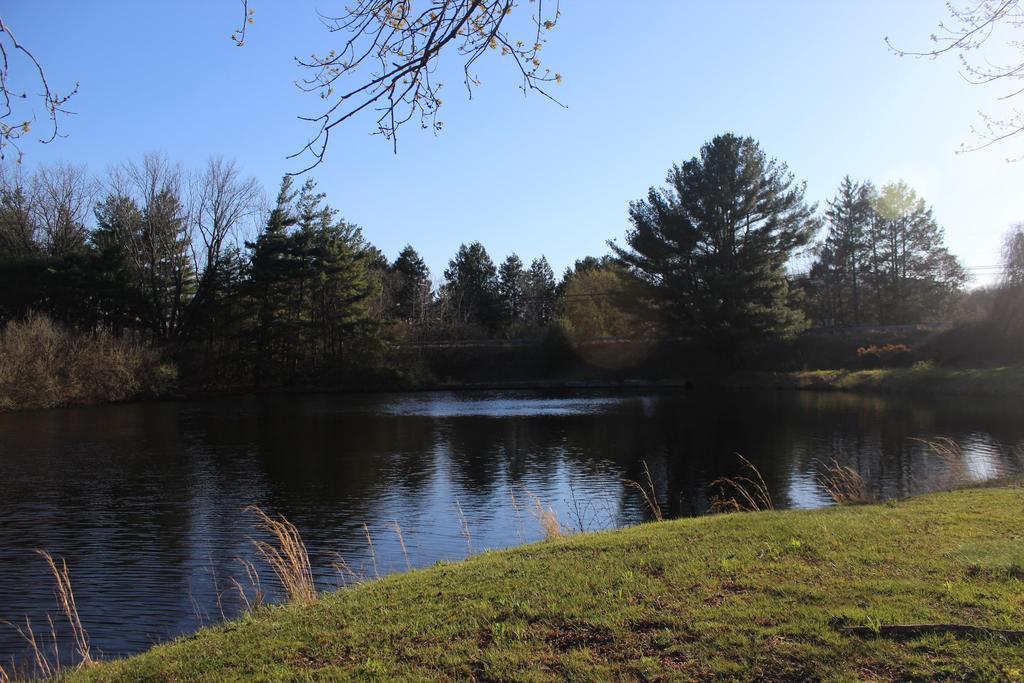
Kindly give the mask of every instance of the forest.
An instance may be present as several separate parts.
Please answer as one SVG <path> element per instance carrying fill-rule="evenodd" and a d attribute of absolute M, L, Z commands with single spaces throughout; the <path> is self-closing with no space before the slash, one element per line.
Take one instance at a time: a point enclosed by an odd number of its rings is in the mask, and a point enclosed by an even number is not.
<path fill-rule="evenodd" d="M 412 244 L 390 259 L 363 228 L 346 221 L 312 179 L 284 178 L 272 197 L 233 162 L 216 158 L 194 172 L 157 153 L 113 169 L 99 180 L 82 165 L 63 163 L 24 173 L 19 166 L 4 167 L 0 182 L 0 325 L 4 325 L 0 388 L 40 383 L 30 378 L 52 375 L 49 404 L 61 403 L 61 385 L 86 360 L 93 369 L 75 382 L 117 385 L 103 366 L 116 367 L 126 389 L 103 395 L 157 392 L 170 382 L 192 387 L 409 387 L 428 384 L 442 374 L 414 349 L 430 346 L 455 350 L 467 342 L 526 340 L 538 343 L 549 373 L 580 344 L 596 340 L 687 340 L 683 351 L 724 371 L 763 365 L 765 348 L 792 345 L 809 331 L 957 322 L 949 342 L 999 358 L 1016 353 L 1009 330 L 1020 327 L 1024 256 L 1024 226 L 1008 233 L 999 286 L 968 291 L 968 272 L 944 244 L 944 233 L 924 198 L 906 184 L 845 178 L 822 209 L 805 199 L 805 186 L 750 138 L 724 133 L 705 144 L 694 157 L 669 169 L 665 182 L 628 206 L 629 226 L 604 255 L 583 255 L 558 277 L 543 255 L 527 264 L 514 253 L 497 263 L 480 241 L 466 240 L 441 274 L 432 274 Z M 808 273 L 793 269 L 798 256 L 814 258 Z M 85 389 L 71 402 L 89 402 Z"/>

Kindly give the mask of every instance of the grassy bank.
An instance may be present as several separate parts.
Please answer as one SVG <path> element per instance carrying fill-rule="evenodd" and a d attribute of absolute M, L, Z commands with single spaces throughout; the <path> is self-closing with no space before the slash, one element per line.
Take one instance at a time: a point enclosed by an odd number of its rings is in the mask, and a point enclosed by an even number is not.
<path fill-rule="evenodd" d="M 863 370 L 820 370 L 783 373 L 754 373 L 738 375 L 727 378 L 720 383 L 730 388 L 757 388 L 864 391 L 899 393 L 933 393 L 1004 396 L 1024 396 L 1024 366 L 1011 366 L 984 368 L 947 368 L 926 364 L 920 364 L 910 368 L 894 368 Z"/>
<path fill-rule="evenodd" d="M 465 562 L 397 575 L 303 605 L 261 608 L 256 614 L 129 658 L 78 671 L 71 680 L 272 680 L 324 678 L 493 680 L 738 679 L 783 680 L 941 679 L 1018 680 L 1024 676 L 1024 645 L 999 635 L 945 632 L 894 637 L 873 630 L 899 624 L 962 624 L 1007 629 L 1024 628 L 1024 489 L 1014 486 L 936 494 L 885 505 L 727 515 L 651 524 L 614 532 L 577 536 L 475 557 Z M 849 632 L 847 627 L 868 627 L 867 634 Z"/>

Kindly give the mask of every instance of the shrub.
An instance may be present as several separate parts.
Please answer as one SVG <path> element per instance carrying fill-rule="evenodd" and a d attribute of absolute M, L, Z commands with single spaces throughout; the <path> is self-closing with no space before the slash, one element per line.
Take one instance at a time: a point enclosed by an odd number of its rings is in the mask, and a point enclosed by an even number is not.
<path fill-rule="evenodd" d="M 0 332 L 0 409 L 22 409 L 103 403 L 165 393 L 177 379 L 175 367 L 162 362 L 159 352 L 137 339 L 114 335 L 105 330 L 79 333 L 66 329 L 43 315 L 31 314 L 23 321 L 10 321 Z"/>
<path fill-rule="evenodd" d="M 899 367 L 908 367 L 912 361 L 911 348 L 904 344 L 886 344 L 882 346 L 871 345 L 857 349 L 858 364 L 864 368 Z"/>

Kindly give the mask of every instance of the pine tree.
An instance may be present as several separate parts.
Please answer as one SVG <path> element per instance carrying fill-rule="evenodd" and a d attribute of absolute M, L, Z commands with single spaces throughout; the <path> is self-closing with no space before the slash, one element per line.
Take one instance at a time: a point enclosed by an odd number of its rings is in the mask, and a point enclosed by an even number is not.
<path fill-rule="evenodd" d="M 631 203 L 630 216 L 633 227 L 626 236 L 627 247 L 609 244 L 620 261 L 653 286 L 660 296 L 663 313 L 675 330 L 707 335 L 723 357 L 730 357 L 742 341 L 754 338 L 788 338 L 807 326 L 802 313 L 794 307 L 785 271 L 786 262 L 796 251 L 807 244 L 818 227 L 813 208 L 804 203 L 804 186 L 795 184 L 785 165 L 768 159 L 754 140 L 726 133 L 703 145 L 699 156 L 669 170 L 666 189 L 650 189 L 647 199 Z"/>
<path fill-rule="evenodd" d="M 876 189 L 869 183 L 856 183 L 847 175 L 841 184 L 836 197 L 828 203 L 825 215 L 828 227 L 828 233 L 819 248 L 819 257 L 812 268 L 811 277 L 818 287 L 819 317 L 838 326 L 860 325 L 862 320 L 861 304 L 866 255 L 865 249 L 872 218 L 872 204 Z"/>
<path fill-rule="evenodd" d="M 422 258 L 411 245 L 406 245 L 391 266 L 391 270 L 395 278 L 394 311 L 395 318 L 410 323 L 419 323 L 423 321 L 430 303 L 430 272 Z"/>
<path fill-rule="evenodd" d="M 526 274 L 527 320 L 538 327 L 546 327 L 553 319 L 557 293 L 557 286 L 553 270 L 546 258 L 542 255 L 531 263 L 530 267 Z"/>
<path fill-rule="evenodd" d="M 520 258 L 514 253 L 506 258 L 499 268 L 498 281 L 498 295 L 501 301 L 503 321 L 508 326 L 517 324 L 523 318 L 523 299 L 526 294 L 526 274 L 523 269 L 523 264 Z"/>
<path fill-rule="evenodd" d="M 501 321 L 497 269 L 481 242 L 474 242 L 468 245 L 462 244 L 444 274 L 445 280 L 442 295 L 448 311 L 448 315 L 456 324 L 480 326 L 493 332 Z"/>

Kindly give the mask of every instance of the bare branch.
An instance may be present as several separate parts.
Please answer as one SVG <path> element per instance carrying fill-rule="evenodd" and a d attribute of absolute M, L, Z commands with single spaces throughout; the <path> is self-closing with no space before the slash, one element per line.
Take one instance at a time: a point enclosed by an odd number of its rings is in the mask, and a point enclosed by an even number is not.
<path fill-rule="evenodd" d="M 977 0 L 964 8 L 947 2 L 947 8 L 953 21 L 951 25 L 940 24 L 938 33 L 931 36 L 936 49 L 923 51 L 910 51 L 896 48 L 887 36 L 885 40 L 890 50 L 900 56 L 935 59 L 948 53 L 957 54 L 961 64 L 961 74 L 967 82 L 976 85 L 987 85 L 995 83 L 1012 83 L 1024 79 L 1024 40 L 1020 37 L 1024 29 L 1024 7 L 1019 0 Z M 962 144 L 959 153 L 981 150 L 1024 133 L 1024 112 L 1015 108 L 999 117 L 979 112 L 981 124 L 971 128 L 977 142 Z M 1002 39 L 1006 47 L 1019 53 L 1020 61 L 1005 63 L 994 63 L 980 53 L 994 38 L 997 43 Z M 999 102 L 1007 102 L 1024 93 L 1024 88 L 1014 83 L 1008 93 L 996 98 Z M 1023 152 L 1018 158 L 1009 160 L 1024 160 Z"/>
<path fill-rule="evenodd" d="M 327 31 L 344 35 L 341 46 L 324 54 L 312 53 L 309 58 L 296 58 L 296 63 L 310 75 L 295 83 L 304 92 L 316 93 L 327 105 L 322 114 L 300 118 L 315 124 L 314 135 L 290 158 L 307 157 L 311 162 L 298 173 L 304 173 L 323 162 L 333 128 L 367 110 L 376 112 L 376 133 L 390 140 L 397 150 L 398 128 L 418 117 L 421 128 L 439 132 L 444 124 L 438 117 L 443 83 L 434 77 L 443 54 L 455 54 L 463 61 L 463 82 L 470 95 L 481 82 L 472 69 L 478 60 L 490 50 L 514 59 L 522 79 L 522 92 L 536 91 L 554 100 L 545 88 L 551 83 L 561 82 L 562 76 L 542 66 L 540 53 L 559 16 L 558 4 L 546 10 L 544 0 L 531 0 L 529 40 L 514 38 L 508 28 L 519 6 L 512 0 L 359 0 L 339 16 L 320 15 Z"/>
<path fill-rule="evenodd" d="M 7 24 L 0 17 L 0 159 L 4 159 L 9 146 L 17 151 L 19 163 L 23 155 L 19 145 L 20 139 L 29 133 L 36 120 L 35 112 L 26 104 L 30 98 L 29 91 L 14 87 L 10 79 L 11 60 L 17 55 L 28 62 L 37 86 L 43 90 L 36 94 L 43 102 L 47 120 L 47 130 L 38 141 L 45 144 L 63 136 L 59 130 L 59 117 L 73 113 L 64 108 L 66 104 L 78 91 L 79 86 L 77 82 L 70 93 L 61 94 L 51 88 L 43 66 L 29 49 L 19 42 Z"/>

